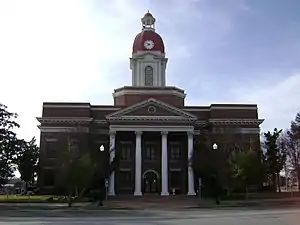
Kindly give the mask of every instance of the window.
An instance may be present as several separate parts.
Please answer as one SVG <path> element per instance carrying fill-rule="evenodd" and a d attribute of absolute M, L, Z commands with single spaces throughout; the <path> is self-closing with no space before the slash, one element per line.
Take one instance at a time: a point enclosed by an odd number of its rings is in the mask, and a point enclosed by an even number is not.
<path fill-rule="evenodd" d="M 127 161 L 131 160 L 132 145 L 128 145 L 129 144 L 125 145 L 122 145 L 121 150 L 121 160 Z"/>
<path fill-rule="evenodd" d="M 120 174 L 120 184 L 124 187 L 130 187 L 131 185 L 131 171 L 129 171 L 121 170 L 119 176 Z"/>
<path fill-rule="evenodd" d="M 171 160 L 176 161 L 180 160 L 180 146 L 178 144 L 175 144 L 171 145 L 170 149 L 171 151 L 170 156 Z"/>
<path fill-rule="evenodd" d="M 56 158 L 57 156 L 57 146 L 55 141 L 47 141 L 46 143 L 45 154 L 47 158 Z"/>
<path fill-rule="evenodd" d="M 47 186 L 54 186 L 55 182 L 55 171 L 51 169 L 48 169 L 44 170 L 44 185 Z"/>
<path fill-rule="evenodd" d="M 145 152 L 145 159 L 151 161 L 157 160 L 156 159 L 157 155 L 156 154 L 156 150 L 154 145 L 146 145 Z"/>
<path fill-rule="evenodd" d="M 181 175 L 182 175 L 181 171 L 170 171 L 170 187 L 172 188 L 179 189 L 181 186 Z"/>
<path fill-rule="evenodd" d="M 150 66 L 146 66 L 145 69 L 145 86 L 153 86 L 153 68 Z"/>

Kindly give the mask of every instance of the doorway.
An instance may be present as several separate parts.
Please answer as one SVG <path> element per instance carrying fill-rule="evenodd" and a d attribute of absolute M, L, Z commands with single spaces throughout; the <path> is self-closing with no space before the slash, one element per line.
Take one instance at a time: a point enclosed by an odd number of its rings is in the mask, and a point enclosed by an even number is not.
<path fill-rule="evenodd" d="M 154 170 L 147 170 L 143 175 L 144 193 L 159 193 L 159 177 L 156 171 Z"/>

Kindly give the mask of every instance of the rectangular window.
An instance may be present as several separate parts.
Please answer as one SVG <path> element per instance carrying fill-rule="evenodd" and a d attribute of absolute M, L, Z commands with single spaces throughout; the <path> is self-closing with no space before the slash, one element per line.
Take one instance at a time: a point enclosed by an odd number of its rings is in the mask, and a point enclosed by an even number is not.
<path fill-rule="evenodd" d="M 170 149 L 170 159 L 173 161 L 179 161 L 180 159 L 181 154 L 180 153 L 180 145 L 178 144 L 171 144 Z"/>
<path fill-rule="evenodd" d="M 57 142 L 55 141 L 46 141 L 46 145 L 45 152 L 47 158 L 57 158 L 57 152 L 58 154 L 57 147 Z"/>
<path fill-rule="evenodd" d="M 131 187 L 131 171 L 123 171 L 121 170 L 119 174 L 120 178 L 120 183 L 123 188 L 130 187 Z"/>
<path fill-rule="evenodd" d="M 181 185 L 181 171 L 171 171 L 170 174 L 170 185 L 173 190 L 173 188 L 176 189 L 180 189 Z"/>
<path fill-rule="evenodd" d="M 55 171 L 51 169 L 48 169 L 44 170 L 44 185 L 47 186 L 54 186 L 55 182 Z"/>
<path fill-rule="evenodd" d="M 121 160 L 125 161 L 129 161 L 133 158 L 131 157 L 132 153 L 131 155 L 132 149 L 132 145 L 128 144 L 123 144 L 121 147 Z"/>
<path fill-rule="evenodd" d="M 156 150 L 155 145 L 146 145 L 145 152 L 145 159 L 151 161 L 155 161 L 157 158 Z"/>

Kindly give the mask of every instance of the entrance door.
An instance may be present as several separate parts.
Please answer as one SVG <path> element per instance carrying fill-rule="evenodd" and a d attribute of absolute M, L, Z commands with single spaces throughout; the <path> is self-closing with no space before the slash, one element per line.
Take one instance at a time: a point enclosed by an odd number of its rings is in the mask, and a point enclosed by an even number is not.
<path fill-rule="evenodd" d="M 152 170 L 148 170 L 150 171 L 146 171 L 143 177 L 144 185 L 144 193 L 157 193 L 159 192 L 158 185 L 159 185 L 158 176 L 156 172 Z"/>

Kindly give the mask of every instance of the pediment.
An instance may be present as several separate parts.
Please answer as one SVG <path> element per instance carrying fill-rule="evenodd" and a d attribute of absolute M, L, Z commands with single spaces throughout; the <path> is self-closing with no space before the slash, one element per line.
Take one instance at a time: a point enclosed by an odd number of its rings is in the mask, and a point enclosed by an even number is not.
<path fill-rule="evenodd" d="M 161 119 L 165 118 L 166 119 L 176 119 L 191 120 L 193 121 L 197 119 L 196 116 L 193 115 L 178 108 L 152 98 L 147 100 L 125 108 L 111 114 L 105 117 L 109 120 L 118 119 L 127 119 L 131 118 L 136 120 L 137 119 L 155 119 L 153 118 Z"/>

